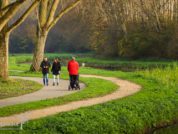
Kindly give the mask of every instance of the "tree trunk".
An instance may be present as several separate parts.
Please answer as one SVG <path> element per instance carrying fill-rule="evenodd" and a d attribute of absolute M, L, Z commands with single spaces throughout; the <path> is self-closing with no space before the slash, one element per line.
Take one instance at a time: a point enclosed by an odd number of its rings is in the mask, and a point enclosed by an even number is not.
<path fill-rule="evenodd" d="M 0 78 L 5 79 L 9 78 L 8 77 L 8 54 L 9 52 L 8 53 L 9 48 L 8 43 L 9 45 L 8 41 L 9 43 L 9 34 L 5 33 L 1 33 L 0 36 Z"/>
<path fill-rule="evenodd" d="M 38 37 L 37 45 L 35 45 L 35 48 L 33 58 L 33 62 L 30 70 L 33 71 L 38 72 L 36 71 L 40 71 L 40 65 L 44 57 L 45 43 L 46 45 L 47 34 L 46 33 L 44 34 L 39 34 Z"/>

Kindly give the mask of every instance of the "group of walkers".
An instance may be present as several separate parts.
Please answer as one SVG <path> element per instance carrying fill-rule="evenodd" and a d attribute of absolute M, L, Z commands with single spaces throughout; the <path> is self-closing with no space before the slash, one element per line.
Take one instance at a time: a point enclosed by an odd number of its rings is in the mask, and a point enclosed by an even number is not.
<path fill-rule="evenodd" d="M 53 75 L 53 86 L 57 85 L 58 86 L 60 81 L 61 67 L 61 63 L 59 59 L 57 58 L 55 58 L 53 62 L 52 67 L 51 67 L 51 63 L 49 62 L 47 57 L 45 57 L 43 61 L 42 61 L 40 66 L 42 70 L 43 78 L 43 84 L 46 86 L 50 85 L 49 84 L 49 80 L 48 76 L 49 78 L 50 68 L 51 68 L 51 71 Z M 72 89 L 80 89 L 79 82 L 79 65 L 75 58 L 76 57 L 72 57 L 72 59 L 68 62 L 67 69 L 68 70 L 70 79 L 69 90 Z"/>

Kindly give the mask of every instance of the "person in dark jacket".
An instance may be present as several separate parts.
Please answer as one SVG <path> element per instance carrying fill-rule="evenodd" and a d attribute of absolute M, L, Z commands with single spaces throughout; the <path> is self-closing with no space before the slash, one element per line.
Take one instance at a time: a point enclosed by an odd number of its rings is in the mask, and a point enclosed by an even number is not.
<path fill-rule="evenodd" d="M 42 68 L 43 80 L 44 85 L 48 86 L 48 79 L 49 71 L 50 65 L 51 67 L 49 60 L 48 62 L 48 58 L 45 57 L 43 61 L 41 63 L 40 67 Z"/>
<path fill-rule="evenodd" d="M 57 58 L 55 59 L 54 60 L 51 71 L 53 74 L 53 86 L 55 86 L 55 82 L 58 86 L 59 84 L 59 77 L 61 69 L 61 65 L 59 59 Z M 56 80 L 57 78 L 57 82 Z"/>

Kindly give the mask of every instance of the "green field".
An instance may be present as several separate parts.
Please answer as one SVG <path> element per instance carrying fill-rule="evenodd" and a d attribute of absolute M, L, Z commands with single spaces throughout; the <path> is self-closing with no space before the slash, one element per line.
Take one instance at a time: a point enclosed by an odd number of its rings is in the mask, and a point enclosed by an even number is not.
<path fill-rule="evenodd" d="M 84 99 L 93 98 L 93 97 L 102 96 L 110 93 L 116 90 L 118 86 L 109 81 L 94 78 L 92 79 L 86 78 L 82 78 L 81 81 L 83 81 L 87 86 L 86 88 L 78 93 L 76 93 L 62 97 L 51 99 L 44 100 L 33 102 L 26 103 L 24 104 L 20 104 L 12 106 L 8 106 L 6 107 L 0 108 L 0 116 L 7 116 L 9 115 L 18 113 L 30 110 L 32 110 L 47 107 L 51 106 L 64 104 L 72 101 L 76 101 Z M 96 84 L 101 83 L 98 85 Z M 38 78 L 38 75 L 37 76 Z"/>
<path fill-rule="evenodd" d="M 76 93 L 62 97 L 51 99 L 34 102 L 27 103 L 23 104 L 19 104 L 17 105 L 0 108 L 0 116 L 5 116 L 17 113 L 24 112 L 24 111 L 37 109 L 51 106 L 63 104 L 73 101 L 74 101 L 101 96 L 108 94 L 115 91 L 118 87 L 118 86 L 113 83 L 112 82 L 96 78 L 91 78 L 93 79 L 87 78 L 80 78 L 80 81 L 84 82 L 87 87 L 83 90 L 78 93 Z M 17 59 L 13 57 L 14 58 L 10 58 L 10 68 L 11 68 L 15 69 L 10 71 L 10 75 L 15 76 L 38 77 L 41 77 L 41 72 L 35 73 L 30 72 L 28 71 L 30 66 L 30 64 L 22 64 L 18 62 L 18 61 L 22 59 L 26 59 L 24 55 L 23 54 L 21 58 L 20 55 Z M 64 68 L 63 66 L 61 74 L 61 78 L 66 79 L 68 79 L 68 74 L 65 66 Z M 52 77 L 52 75 L 49 76 Z"/>
<path fill-rule="evenodd" d="M 29 93 L 34 92 L 42 88 L 42 85 L 38 83 L 31 81 L 19 79 L 9 79 L 7 80 L 0 80 L 0 99 L 4 99 L 5 98 L 18 96 Z"/>
<path fill-rule="evenodd" d="M 67 61 L 72 57 L 70 56 L 76 56 L 77 60 L 80 64 L 83 63 L 85 63 L 87 67 L 93 67 L 101 69 L 121 70 L 128 71 L 133 71 L 143 69 L 151 69 L 159 67 L 159 68 L 163 68 L 173 64 L 178 64 L 178 61 L 174 60 L 169 60 L 161 59 L 163 60 L 157 59 L 158 60 L 148 59 L 133 60 L 114 58 L 102 58 L 89 53 L 90 54 L 66 54 L 68 53 L 60 54 L 53 54 L 47 53 L 46 56 L 52 61 L 55 57 L 59 57 L 61 60 L 63 65 L 66 65 Z M 21 70 L 25 69 L 29 69 L 27 64 L 22 64 L 25 63 L 31 63 L 32 59 L 32 55 L 30 54 L 14 54 L 10 56 L 11 66 L 10 65 L 10 70 L 15 70 L 17 69 L 15 65 L 14 67 L 12 64 L 17 63 L 18 65 L 18 69 L 22 69 Z"/>
<path fill-rule="evenodd" d="M 178 69 L 177 62 L 172 63 L 172 61 L 162 62 L 166 65 L 165 69 L 156 67 L 156 68 L 151 70 L 147 69 L 143 71 L 128 72 L 116 71 L 110 71 L 98 69 L 88 68 L 81 68 L 80 73 L 83 74 L 94 74 L 103 76 L 116 77 L 129 80 L 141 85 L 143 89 L 138 93 L 132 96 L 125 98 L 86 108 L 83 108 L 69 112 L 67 112 L 52 116 L 32 121 L 27 122 L 24 126 L 24 131 L 9 131 L 9 133 L 39 133 L 67 133 L 72 134 L 81 133 L 83 134 L 88 133 L 92 134 L 101 133 L 109 133 L 113 134 L 117 133 L 122 134 L 135 134 L 143 133 L 150 128 L 154 128 L 165 123 L 169 123 L 173 120 L 178 119 Z M 97 96 L 102 94 L 97 92 L 99 88 L 109 85 L 104 92 L 103 95 L 107 93 L 112 92 L 116 89 L 116 86 L 109 82 L 104 85 L 106 81 L 100 80 L 92 80 L 88 78 L 82 79 L 86 84 L 88 82 L 86 90 L 82 92 L 74 94 L 74 97 L 70 101 L 82 99 Z M 43 101 L 29 104 L 25 108 L 21 108 L 26 105 L 21 105 L 6 107 L 0 110 L 0 115 L 3 116 L 28 110 L 33 109 L 50 106 L 51 105 L 62 104 L 69 101 L 70 96 L 66 96 L 66 97 L 50 100 Z M 25 59 L 25 57 L 21 58 L 19 54 L 16 60 L 16 57 L 11 57 L 12 61 L 10 62 L 19 63 L 9 67 L 12 70 L 22 70 L 26 72 L 18 72 L 12 71 L 11 74 L 13 75 L 28 76 L 34 76 L 39 77 L 41 73 L 31 73 L 27 71 L 29 68 L 29 64 L 20 64 L 19 60 Z M 63 67 L 62 72 L 62 78 L 67 78 L 67 72 L 66 67 Z M 87 96 L 90 91 L 94 95 Z M 140 61 L 143 66 L 146 63 Z M 95 89 L 93 89 L 92 85 L 95 85 Z M 97 84 L 103 82 L 103 84 Z"/>
<path fill-rule="evenodd" d="M 29 132 L 36 132 L 40 131 L 46 133 L 52 132 L 57 133 L 92 133 L 90 134 L 99 133 L 117 133 L 122 134 L 126 133 L 128 134 L 139 133 L 143 133 L 148 128 L 154 128 L 159 124 L 165 122 L 170 122 L 174 119 L 178 117 L 178 77 L 178 68 L 176 67 L 173 69 L 168 68 L 164 70 L 157 69 L 153 71 L 139 72 L 130 73 L 105 71 L 93 69 L 82 70 L 82 73 L 89 73 L 106 76 L 113 76 L 121 78 L 131 80 L 143 86 L 142 91 L 133 96 L 119 100 L 114 101 L 99 105 L 93 106 L 88 108 L 84 108 L 70 112 L 64 113 L 33 121 L 28 122 L 25 127 L 24 133 Z M 165 84 L 165 77 L 167 78 L 167 82 Z"/>
<path fill-rule="evenodd" d="M 0 134 L 109 134 L 178 134 L 178 0 L 0 0 Z"/>

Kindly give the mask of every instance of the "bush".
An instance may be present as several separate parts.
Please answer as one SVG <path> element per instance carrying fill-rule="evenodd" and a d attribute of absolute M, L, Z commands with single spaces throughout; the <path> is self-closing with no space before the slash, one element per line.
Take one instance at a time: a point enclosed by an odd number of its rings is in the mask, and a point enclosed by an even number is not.
<path fill-rule="evenodd" d="M 134 58 L 147 57 L 164 58 L 168 58 L 167 54 L 167 50 L 169 42 L 172 40 L 172 34 L 171 34 L 167 31 L 159 33 L 151 32 L 147 32 L 129 33 L 127 37 L 128 38 L 124 38 L 118 42 L 119 52 L 118 52 L 121 57 Z"/>

